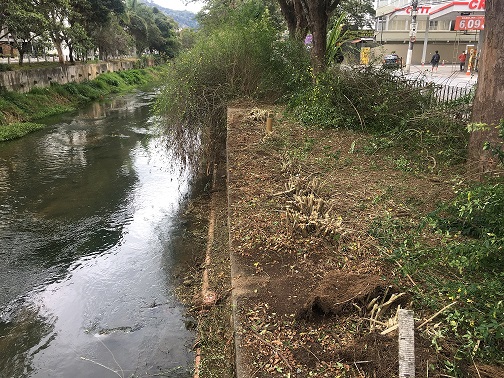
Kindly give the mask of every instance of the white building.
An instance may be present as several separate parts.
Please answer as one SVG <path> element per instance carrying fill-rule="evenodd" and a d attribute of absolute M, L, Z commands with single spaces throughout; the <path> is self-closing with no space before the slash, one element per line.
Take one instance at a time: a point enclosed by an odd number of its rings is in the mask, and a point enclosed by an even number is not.
<path fill-rule="evenodd" d="M 376 25 L 375 38 L 378 43 L 382 44 L 382 53 L 388 53 L 395 51 L 400 57 L 406 57 L 410 38 L 414 41 L 412 64 L 428 63 L 436 49 L 440 53 L 441 59 L 447 63 L 458 63 L 458 55 L 463 51 L 478 53 L 484 36 L 484 26 L 485 0 L 461 0 L 457 1 L 439 0 L 418 0 L 416 26 L 412 22 L 412 0 L 376 0 Z"/>

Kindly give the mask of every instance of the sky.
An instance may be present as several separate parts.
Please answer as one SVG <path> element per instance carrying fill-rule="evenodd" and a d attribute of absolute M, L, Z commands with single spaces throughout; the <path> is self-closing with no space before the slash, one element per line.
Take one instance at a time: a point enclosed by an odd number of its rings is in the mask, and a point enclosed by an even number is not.
<path fill-rule="evenodd" d="M 196 2 L 191 1 L 186 5 L 187 1 L 185 0 L 153 0 L 154 3 L 164 7 L 167 8 L 175 10 L 187 10 L 196 13 L 202 8 L 203 4 L 203 3 L 198 1 Z"/>

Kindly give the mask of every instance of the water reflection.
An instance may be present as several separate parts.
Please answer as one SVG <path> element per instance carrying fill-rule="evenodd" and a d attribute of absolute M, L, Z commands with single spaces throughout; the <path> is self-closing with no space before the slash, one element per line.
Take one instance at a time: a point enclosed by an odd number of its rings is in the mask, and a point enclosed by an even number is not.
<path fill-rule="evenodd" d="M 98 377 L 164 374 L 171 377 L 190 377 L 192 333 L 184 328 L 183 309 L 174 297 L 166 269 L 167 261 L 176 265 L 177 256 L 170 243 L 181 200 L 189 191 L 188 174 L 175 160 L 156 130 L 155 119 L 149 113 L 150 94 L 128 97 L 99 108 L 95 104 L 86 112 L 52 120 L 46 130 L 0 146 L 0 299 L 0 376 L 31 377 Z"/>
<path fill-rule="evenodd" d="M 37 308 L 32 305 L 23 307 L 15 314 L 9 316 L 10 322 L 1 321 L 0 324 L 0 356 L 2 356 L 1 372 L 3 377 L 23 377 L 30 373 L 33 369 L 30 363 L 33 354 L 32 349 L 36 351 L 43 350 L 46 345 L 52 340 L 51 336 L 54 329 L 54 318 L 45 318 L 41 316 Z"/>

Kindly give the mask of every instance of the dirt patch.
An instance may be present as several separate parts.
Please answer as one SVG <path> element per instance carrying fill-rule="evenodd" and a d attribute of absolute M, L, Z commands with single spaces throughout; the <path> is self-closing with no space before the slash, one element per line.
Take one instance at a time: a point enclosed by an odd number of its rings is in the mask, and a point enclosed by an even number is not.
<path fill-rule="evenodd" d="M 378 276 L 370 275 L 360 275 L 338 271 L 334 271 L 327 274 L 315 291 L 310 299 L 298 312 L 297 318 L 307 319 L 308 320 L 319 317 L 324 317 L 336 315 L 341 315 L 356 310 L 352 305 L 360 304 L 360 306 L 367 305 L 374 298 L 382 294 L 385 290 L 383 281 Z"/>
<path fill-rule="evenodd" d="M 470 367 L 469 372 L 471 377 L 491 378 L 500 377 L 504 377 L 504 367 L 493 366 L 487 365 L 479 365 L 477 366 L 475 365 Z"/>

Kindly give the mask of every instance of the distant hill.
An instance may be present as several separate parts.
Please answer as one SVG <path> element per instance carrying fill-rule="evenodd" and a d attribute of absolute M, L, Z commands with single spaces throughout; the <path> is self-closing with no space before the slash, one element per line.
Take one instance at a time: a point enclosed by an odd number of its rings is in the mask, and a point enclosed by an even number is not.
<path fill-rule="evenodd" d="M 154 2 L 154 0 L 140 0 L 148 6 L 158 8 L 162 12 L 174 19 L 176 21 L 180 28 L 198 28 L 198 24 L 195 18 L 195 13 L 188 11 L 182 11 L 169 9 L 159 5 Z"/>

